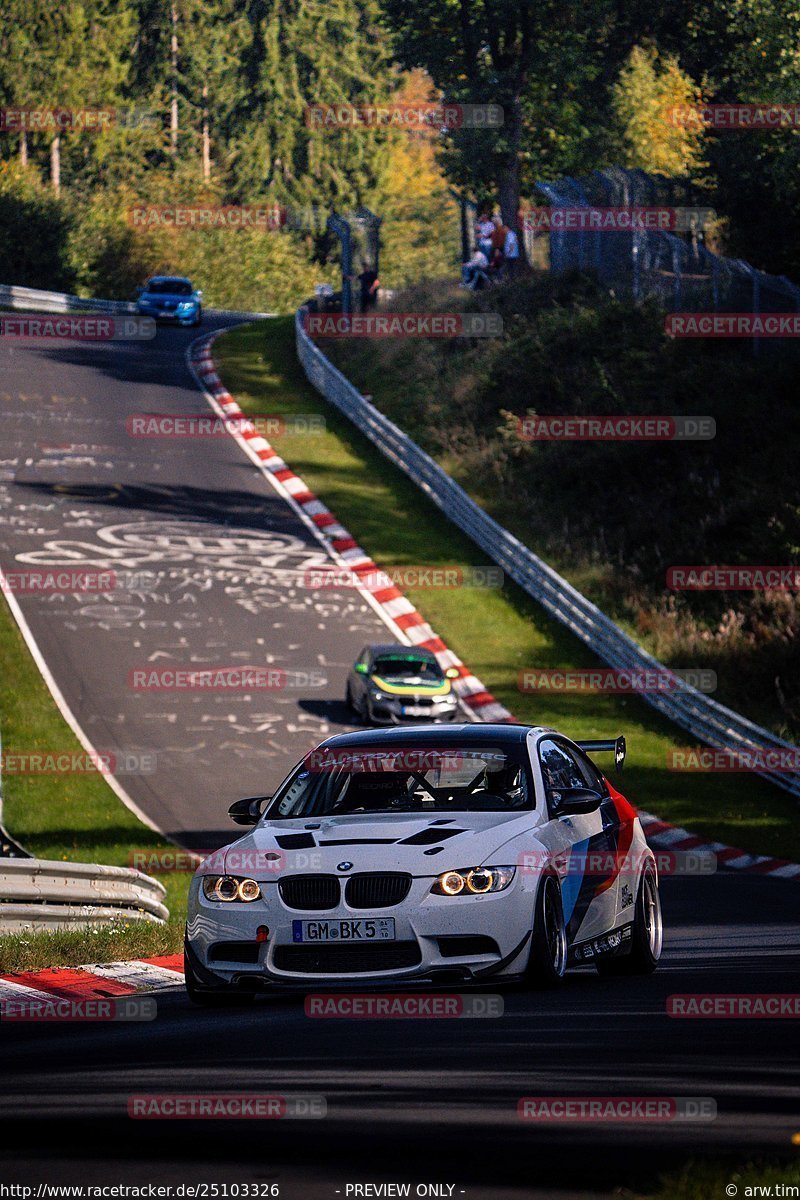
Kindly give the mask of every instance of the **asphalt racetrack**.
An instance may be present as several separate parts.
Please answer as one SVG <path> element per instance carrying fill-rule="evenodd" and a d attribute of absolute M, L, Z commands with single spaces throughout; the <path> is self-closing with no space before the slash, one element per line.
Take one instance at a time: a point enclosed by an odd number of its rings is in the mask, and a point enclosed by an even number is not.
<path fill-rule="evenodd" d="M 346 1185 L 371 1179 L 453 1186 L 452 1196 L 552 1195 L 557 1186 L 600 1193 L 678 1165 L 689 1155 L 792 1154 L 791 1136 L 799 1131 L 797 1021 L 678 1019 L 667 1016 L 667 997 L 677 994 L 782 993 L 797 991 L 800 900 L 796 883 L 721 870 L 716 876 L 664 880 L 665 952 L 657 974 L 646 979 L 600 979 L 591 968 L 574 971 L 557 993 L 505 992 L 503 1016 L 486 1019 L 346 1020 L 309 1018 L 300 995 L 266 997 L 247 1010 L 200 1011 L 191 1007 L 182 989 L 159 994 L 157 1020 L 143 1023 L 19 1024 L 2 1028 L 1 1182 L 275 1182 L 282 1196 L 346 1196 Z M 140 413 L 209 413 L 183 359 L 195 332 L 161 328 L 154 343 L 105 345 L 26 343 L 0 345 L 2 445 L 0 468 L 0 564 L 5 572 L 66 566 L 149 574 L 149 585 L 95 596 L 17 595 L 24 617 L 73 715 L 96 749 L 123 756 L 154 753 L 157 770 L 118 774 L 119 785 L 150 821 L 186 846 L 204 850 L 233 839 L 225 808 L 236 797 L 270 790 L 310 744 L 349 725 L 341 694 L 347 668 L 364 642 L 387 639 L 386 627 L 353 590 L 313 592 L 303 574 L 326 560 L 317 540 L 228 437 L 164 442 L 129 437 L 125 419 Z M 126 1114 L 130 1096 L 162 1092 L 309 1095 L 325 1097 L 327 1117 L 276 1121 L 134 1121 Z M 535 1123 L 517 1115 L 522 1097 L 668 1097 L 714 1100 L 716 1119 L 629 1123 Z M 130 672 L 148 666 L 274 666 L 286 673 L 286 685 L 262 694 L 136 690 Z M 210 313 L 210 325 L 233 320 Z"/>

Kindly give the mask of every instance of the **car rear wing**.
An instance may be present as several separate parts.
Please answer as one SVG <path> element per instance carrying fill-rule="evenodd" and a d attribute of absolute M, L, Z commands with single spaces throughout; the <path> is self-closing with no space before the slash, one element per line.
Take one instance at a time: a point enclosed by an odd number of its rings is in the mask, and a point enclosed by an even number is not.
<path fill-rule="evenodd" d="M 576 744 L 583 750 L 589 754 L 607 752 L 614 752 L 615 770 L 622 771 L 626 755 L 626 740 L 623 734 L 613 740 L 603 740 L 577 741 Z"/>

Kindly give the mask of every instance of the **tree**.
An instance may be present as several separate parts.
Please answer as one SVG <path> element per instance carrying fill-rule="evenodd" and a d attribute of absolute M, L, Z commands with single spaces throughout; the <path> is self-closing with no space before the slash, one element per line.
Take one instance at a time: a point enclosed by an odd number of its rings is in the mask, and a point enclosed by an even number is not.
<path fill-rule="evenodd" d="M 235 115 L 235 129 L 229 143 L 232 184 L 236 193 L 248 197 L 266 192 L 287 205 L 300 209 L 313 205 L 346 211 L 367 199 L 376 182 L 376 157 L 386 136 L 376 130 L 313 126 L 307 115 L 312 105 L 366 105 L 385 98 L 395 83 L 389 61 L 387 36 L 378 24 L 375 0 L 252 0 L 247 12 L 253 37 L 241 60 L 246 93 Z"/>
<path fill-rule="evenodd" d="M 10 36 L 15 56 L 28 51 L 31 66 L 20 69 L 17 64 L 12 81 L 20 106 L 30 109 L 63 109 L 69 111 L 114 106 L 120 98 L 128 69 L 126 54 L 135 26 L 135 18 L 126 0 L 67 0 L 57 7 L 40 0 L 30 0 L 25 4 L 15 0 L 4 18 L 4 36 Z M 57 195 L 61 188 L 62 140 L 92 139 L 97 134 L 88 131 L 64 132 L 55 127 L 46 133 L 49 149 L 51 186 Z M 16 26 L 12 34 L 5 33 L 10 25 Z M 23 155 L 27 157 L 27 138 Z"/>
<path fill-rule="evenodd" d="M 671 109 L 685 110 L 702 102 L 701 90 L 681 68 L 675 55 L 659 55 L 655 46 L 634 47 L 623 66 L 612 92 L 612 111 L 619 131 L 620 165 L 673 176 L 693 175 L 706 165 L 704 158 L 704 130 L 700 124 L 675 119 Z"/>
<path fill-rule="evenodd" d="M 505 224 L 517 227 L 526 136 L 531 127 L 541 122 L 541 113 L 534 110 L 538 81 L 556 82 L 562 72 L 574 73 L 579 49 L 586 45 L 590 21 L 586 12 L 567 2 L 520 0 L 382 0 L 387 23 L 394 35 L 396 52 L 404 67 L 424 67 L 447 102 L 472 105 L 499 104 L 505 118 L 500 129 L 461 128 L 448 136 L 445 157 L 450 177 L 480 195 L 496 192 Z M 601 17 L 604 0 L 600 0 L 591 10 L 597 20 Z"/>

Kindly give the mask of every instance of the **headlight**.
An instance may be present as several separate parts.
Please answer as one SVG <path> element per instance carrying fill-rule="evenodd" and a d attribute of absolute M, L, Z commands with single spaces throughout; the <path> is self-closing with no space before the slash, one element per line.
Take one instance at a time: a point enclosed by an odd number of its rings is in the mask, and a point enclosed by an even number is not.
<path fill-rule="evenodd" d="M 375 701 L 388 701 L 394 698 L 378 690 L 374 690 L 372 694 L 372 699 Z"/>
<path fill-rule="evenodd" d="M 434 883 L 431 890 L 433 894 L 450 896 L 454 896 L 464 892 L 475 895 L 501 891 L 509 886 L 515 876 L 515 868 L 509 866 L 468 868 L 448 871 L 439 876 Z"/>
<path fill-rule="evenodd" d="M 226 875 L 220 876 L 210 875 L 203 878 L 203 893 L 207 899 L 226 902 L 240 901 L 247 902 L 258 900 L 261 896 L 260 886 L 255 880 Z"/>

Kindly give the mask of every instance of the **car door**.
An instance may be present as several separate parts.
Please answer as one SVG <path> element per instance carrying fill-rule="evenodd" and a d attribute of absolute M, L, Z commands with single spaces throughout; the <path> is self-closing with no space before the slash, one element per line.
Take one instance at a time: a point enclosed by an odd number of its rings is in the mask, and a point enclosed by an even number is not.
<path fill-rule="evenodd" d="M 581 942 L 607 932 L 616 922 L 616 882 L 607 871 L 607 855 L 610 845 L 605 807 L 602 802 L 594 811 L 586 813 L 559 813 L 560 792 L 570 788 L 591 788 L 608 794 L 603 778 L 580 751 L 558 735 L 546 735 L 538 741 L 537 754 L 549 819 L 543 840 L 559 859 L 565 922 L 569 943 Z"/>

